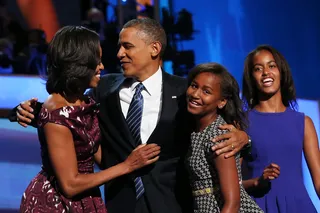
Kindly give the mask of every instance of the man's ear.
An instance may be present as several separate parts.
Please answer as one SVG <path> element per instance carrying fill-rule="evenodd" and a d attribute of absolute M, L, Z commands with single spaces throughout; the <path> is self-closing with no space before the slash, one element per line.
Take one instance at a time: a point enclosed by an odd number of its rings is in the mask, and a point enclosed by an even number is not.
<path fill-rule="evenodd" d="M 161 43 L 157 41 L 155 42 L 153 42 L 150 47 L 151 49 L 151 56 L 154 57 L 158 56 L 160 54 L 162 47 Z"/>

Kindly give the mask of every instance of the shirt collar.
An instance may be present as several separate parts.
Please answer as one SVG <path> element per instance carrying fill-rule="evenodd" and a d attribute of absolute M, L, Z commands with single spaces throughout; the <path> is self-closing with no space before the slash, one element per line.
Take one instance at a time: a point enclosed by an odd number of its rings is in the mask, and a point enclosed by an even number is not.
<path fill-rule="evenodd" d="M 158 70 L 151 76 L 144 81 L 142 82 L 145 88 L 145 89 L 150 96 L 152 96 L 160 92 L 162 87 L 162 70 L 160 66 L 159 66 Z M 131 87 L 132 92 L 135 88 L 140 82 L 136 81 L 134 82 L 133 82 L 131 86 Z"/>

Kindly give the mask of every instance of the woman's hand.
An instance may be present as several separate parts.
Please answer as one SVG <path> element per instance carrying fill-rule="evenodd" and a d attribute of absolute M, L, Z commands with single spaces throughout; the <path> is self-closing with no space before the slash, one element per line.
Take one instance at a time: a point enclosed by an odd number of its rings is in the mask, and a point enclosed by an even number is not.
<path fill-rule="evenodd" d="M 257 187 L 264 185 L 266 183 L 279 177 L 280 173 L 280 166 L 276 164 L 272 163 L 266 167 L 265 168 L 262 175 L 260 177 L 255 183 L 255 186 L 259 186 Z"/>
<path fill-rule="evenodd" d="M 129 171 L 129 173 L 140 168 L 153 163 L 157 161 L 159 158 L 160 151 L 160 147 L 156 144 L 142 144 L 144 145 L 140 145 L 135 149 L 134 149 L 128 157 L 124 162 L 124 163 Z"/>

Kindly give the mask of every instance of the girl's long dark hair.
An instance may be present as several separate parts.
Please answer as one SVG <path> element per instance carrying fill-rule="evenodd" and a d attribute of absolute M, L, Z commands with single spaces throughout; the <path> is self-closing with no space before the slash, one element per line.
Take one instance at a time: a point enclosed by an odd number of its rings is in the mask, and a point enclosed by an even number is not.
<path fill-rule="evenodd" d="M 261 45 L 249 53 L 245 60 L 243 78 L 243 98 L 245 105 L 248 110 L 252 109 L 259 103 L 259 99 L 258 94 L 259 92 L 256 86 L 256 84 L 252 75 L 254 67 L 253 60 L 255 55 L 259 52 L 264 50 L 270 52 L 273 56 L 278 67 L 280 73 L 281 79 L 280 83 L 281 89 L 282 102 L 286 107 L 290 107 L 295 110 L 297 109 L 296 94 L 293 79 L 288 63 L 282 54 L 274 48 L 268 45 Z"/>
<path fill-rule="evenodd" d="M 238 84 L 234 77 L 228 72 L 226 68 L 221 65 L 217 63 L 205 63 L 196 66 L 189 72 L 188 81 L 188 85 L 190 85 L 196 76 L 201 73 L 208 72 L 220 77 L 221 79 L 220 86 L 221 84 L 221 96 L 227 100 L 227 104 L 221 109 L 218 108 L 218 114 L 222 116 L 225 121 L 229 124 L 235 125 L 238 129 L 245 130 L 248 126 L 248 121 L 245 113 L 243 109 L 241 98 L 239 96 L 240 89 Z"/>

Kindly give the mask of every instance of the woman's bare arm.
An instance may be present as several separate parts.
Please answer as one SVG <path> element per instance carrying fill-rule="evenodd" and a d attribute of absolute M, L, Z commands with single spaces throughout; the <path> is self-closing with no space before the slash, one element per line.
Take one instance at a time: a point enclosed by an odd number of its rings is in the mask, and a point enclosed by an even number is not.
<path fill-rule="evenodd" d="M 82 192 L 94 187 L 99 186 L 112 179 L 129 173 L 136 169 L 152 163 L 158 160 L 160 151 L 160 147 L 154 144 L 150 144 L 139 148 L 133 151 L 125 161 L 110 168 L 96 173 L 88 174 L 79 174 L 77 164 L 75 147 L 71 131 L 65 126 L 52 123 L 49 123 L 44 126 L 44 130 L 48 146 L 48 150 L 50 159 L 58 181 L 63 193 L 66 197 L 70 198 Z"/>
<path fill-rule="evenodd" d="M 99 145 L 98 151 L 94 154 L 94 158 L 95 162 L 98 166 L 101 170 L 101 160 L 102 154 L 101 149 L 101 145 Z"/>
<path fill-rule="evenodd" d="M 242 182 L 243 186 L 248 193 L 251 194 L 252 194 L 258 191 L 258 190 L 262 190 L 263 188 L 268 187 L 270 181 L 271 181 L 279 177 L 280 173 L 280 166 L 274 163 L 272 163 L 265 167 L 261 176 L 249 179 L 248 178 L 246 172 L 248 172 L 247 170 L 247 166 L 246 161 L 241 160 L 242 168 L 243 181 Z"/>
<path fill-rule="evenodd" d="M 214 160 L 215 165 L 217 169 L 219 177 L 219 181 L 222 194 L 224 200 L 224 204 L 221 213 L 238 213 L 240 206 L 240 188 L 238 175 L 235 158 L 231 157 L 226 159 L 223 155 L 218 155 Z"/>
<path fill-rule="evenodd" d="M 305 117 L 305 124 L 304 137 L 304 141 L 303 148 L 306 160 L 308 165 L 315 189 L 317 193 L 318 197 L 320 197 L 320 154 L 318 140 L 317 134 L 313 123 L 310 117 L 306 116 Z"/>

